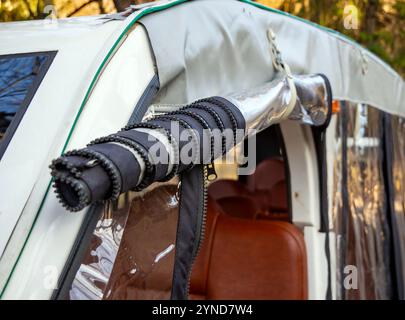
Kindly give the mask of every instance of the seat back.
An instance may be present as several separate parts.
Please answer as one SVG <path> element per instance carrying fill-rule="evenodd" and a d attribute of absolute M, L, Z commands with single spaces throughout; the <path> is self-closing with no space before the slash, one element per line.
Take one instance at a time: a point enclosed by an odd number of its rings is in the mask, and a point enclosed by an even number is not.
<path fill-rule="evenodd" d="M 212 198 L 217 201 L 222 198 L 242 196 L 246 195 L 247 196 L 249 195 L 249 191 L 246 186 L 238 181 L 234 180 L 218 180 L 209 185 L 209 193 Z"/>
<path fill-rule="evenodd" d="M 285 181 L 285 165 L 282 159 L 272 159 L 265 160 L 259 163 L 254 173 L 247 177 L 247 185 L 250 191 L 257 192 L 255 191 L 262 190 L 267 191 L 271 189 L 275 185 L 281 181 Z"/>
<path fill-rule="evenodd" d="M 278 158 L 273 158 L 262 161 L 258 166 L 254 174 L 247 177 L 247 186 L 239 181 L 231 180 L 220 180 L 216 181 L 210 185 L 208 191 L 211 198 L 215 200 L 226 214 L 234 217 L 250 219 L 259 219 L 283 221 L 290 221 L 288 210 L 288 191 L 286 186 L 285 171 L 285 166 L 283 160 Z"/>
<path fill-rule="evenodd" d="M 208 220 L 206 237 L 201 251 L 193 268 L 191 280 L 190 295 L 191 299 L 229 299 L 233 300 L 244 299 L 307 299 L 307 262 L 304 238 L 300 230 L 288 222 L 240 219 L 222 213 L 220 208 L 210 199 L 208 205 Z"/>
<path fill-rule="evenodd" d="M 248 219 L 255 219 L 259 212 L 259 208 L 251 197 L 243 196 L 233 196 L 231 197 L 226 197 L 218 199 L 217 203 L 225 213 L 233 217 L 243 218 Z"/>
<path fill-rule="evenodd" d="M 274 185 L 270 191 L 270 211 L 275 212 L 288 212 L 288 193 L 286 183 L 284 180 Z"/>

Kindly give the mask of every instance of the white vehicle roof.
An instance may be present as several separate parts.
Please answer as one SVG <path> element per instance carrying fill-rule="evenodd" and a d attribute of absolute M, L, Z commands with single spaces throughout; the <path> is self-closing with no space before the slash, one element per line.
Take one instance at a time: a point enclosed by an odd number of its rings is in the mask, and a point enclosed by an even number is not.
<path fill-rule="evenodd" d="M 1 38 L 0 55 L 31 52 L 61 50 L 62 51 L 88 51 L 93 52 L 101 47 L 108 45 L 107 39 L 115 33 L 122 25 L 123 21 L 109 21 L 101 16 L 92 16 L 88 17 L 81 17 L 53 20 L 36 20 L 0 23 L 0 36 Z"/>

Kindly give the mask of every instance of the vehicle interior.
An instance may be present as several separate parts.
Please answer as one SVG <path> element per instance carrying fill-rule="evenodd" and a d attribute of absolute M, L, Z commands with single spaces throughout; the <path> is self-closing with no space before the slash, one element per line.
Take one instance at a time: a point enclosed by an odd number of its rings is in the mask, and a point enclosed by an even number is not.
<path fill-rule="evenodd" d="M 221 179 L 223 167 L 217 167 L 218 179 L 209 185 L 209 192 L 205 240 L 194 264 L 190 286 L 190 299 L 206 299 L 210 300 L 221 299 L 291 299 L 298 300 L 307 298 L 307 265 L 305 244 L 302 231 L 292 224 L 289 207 L 288 174 L 288 162 L 285 154 L 281 132 L 278 126 L 272 126 L 256 136 L 256 169 L 253 174 L 245 176 L 236 175 L 230 179 L 228 173 L 226 179 Z"/>
<path fill-rule="evenodd" d="M 201 245 L 189 276 L 189 300 L 237 300 L 241 299 L 276 300 L 302 300 L 308 298 L 307 254 L 303 231 L 292 223 L 288 162 L 280 126 L 274 125 L 258 134 L 255 141 L 245 141 L 242 153 L 252 171 L 245 172 L 237 162 L 215 163 L 217 178 L 209 184 L 204 240 Z M 100 290 L 103 299 L 169 299 L 172 283 L 179 203 L 173 198 L 179 182 L 157 183 L 153 190 L 142 195 L 136 193 L 123 201 L 123 208 L 112 208 L 113 220 L 109 211 L 100 221 L 85 258 L 67 295 L 71 299 L 98 299 L 94 294 Z M 115 242 L 120 246 L 115 257 L 111 248 Z M 255 149 L 249 148 L 248 144 L 253 144 Z M 120 226 L 125 226 L 124 232 Z"/>

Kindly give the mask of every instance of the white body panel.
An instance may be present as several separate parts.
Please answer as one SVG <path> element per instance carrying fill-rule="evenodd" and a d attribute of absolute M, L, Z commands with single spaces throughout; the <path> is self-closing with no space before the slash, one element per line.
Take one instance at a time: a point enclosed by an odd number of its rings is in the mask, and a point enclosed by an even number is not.
<path fill-rule="evenodd" d="M 51 26 L 38 22 L 28 26 L 23 23 L 8 23 L 0 26 L 0 55 L 4 54 L 49 51 L 58 51 L 54 60 L 28 108 L 0 163 L 0 224 L 2 228 L 0 235 L 0 256 L 2 255 L 10 236 L 37 181 L 49 158 L 49 153 L 55 149 L 55 145 L 62 143 L 66 138 L 66 133 L 70 128 L 87 90 L 88 84 L 106 54 L 106 47 L 117 26 L 115 22 L 97 25 L 96 32 L 86 23 L 80 25 L 73 22 L 58 23 L 57 29 L 61 28 L 60 32 L 55 29 L 46 30 Z M 29 154 L 30 166 L 25 165 Z M 23 35 L 25 41 L 20 41 Z M 43 34 L 40 29 L 45 29 Z"/>
<path fill-rule="evenodd" d="M 328 271 L 325 253 L 325 234 L 320 232 L 320 221 L 319 182 L 318 168 L 315 148 L 311 134 L 311 128 L 294 122 L 287 121 L 281 124 L 281 128 L 286 149 L 290 173 L 291 210 L 293 223 L 303 230 L 307 252 L 308 274 L 308 299 L 324 300 L 326 296 Z"/>
<path fill-rule="evenodd" d="M 98 81 L 80 117 L 70 142 L 66 148 L 71 149 L 85 146 L 90 140 L 118 130 L 126 124 L 134 107 L 154 75 L 154 66 L 147 36 L 143 28 L 138 26 L 129 35 L 107 65 Z M 21 299 L 50 299 L 53 290 L 52 279 L 57 280 L 73 245 L 84 217 L 84 213 L 70 214 L 63 209 L 58 202 L 53 192 L 49 192 L 21 257 L 4 294 L 4 298 Z M 31 196 L 25 207 L 22 217 L 29 215 L 25 228 L 29 228 L 32 214 L 37 211 L 41 203 L 43 192 L 46 188 L 50 178 L 47 166 L 62 148 L 72 121 L 65 121 L 69 125 L 59 126 L 60 133 L 55 136 L 60 138 L 51 146 L 44 147 L 48 152 L 35 152 L 46 157 L 39 167 L 40 173 Z M 11 267 L 2 263 L 2 280 L 4 281 Z M 19 243 L 10 248 L 11 261 L 18 252 Z M 15 234 L 21 235 L 21 230 Z M 50 86 L 48 91 L 53 91 Z M 20 181 L 25 181 L 21 176 Z M 74 120 L 73 116 L 68 120 Z M 7 254 L 4 260 L 8 259 Z"/>

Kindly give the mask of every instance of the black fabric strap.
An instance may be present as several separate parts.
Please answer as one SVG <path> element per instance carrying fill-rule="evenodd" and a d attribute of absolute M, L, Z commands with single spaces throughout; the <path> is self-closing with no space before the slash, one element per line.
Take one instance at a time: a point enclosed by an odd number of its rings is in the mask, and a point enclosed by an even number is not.
<path fill-rule="evenodd" d="M 327 172 L 326 149 L 326 134 L 325 130 L 314 127 L 313 132 L 314 139 L 317 155 L 317 159 L 319 175 L 320 205 L 320 211 L 321 215 L 320 217 L 321 225 L 319 231 L 325 233 L 325 244 L 324 248 L 327 261 L 327 283 L 326 300 L 332 300 L 331 281 L 331 260 L 330 255 L 329 218 L 328 197 Z"/>
<path fill-rule="evenodd" d="M 149 134 L 144 132 L 137 131 L 133 130 L 122 131 L 115 134 L 118 136 L 124 137 L 133 141 L 142 146 L 146 150 L 150 150 L 156 146 L 161 153 L 160 154 L 148 153 L 149 156 L 148 159 L 155 168 L 152 179 L 156 181 L 160 180 L 166 177 L 168 169 L 169 159 L 170 161 L 169 154 L 166 148 L 161 141 L 151 139 Z M 157 160 L 164 160 L 163 162 Z M 157 156 L 158 158 L 154 157 Z"/>
<path fill-rule="evenodd" d="M 134 156 L 131 152 L 124 148 L 114 144 L 109 143 L 102 144 L 90 145 L 88 149 L 96 151 L 104 155 L 109 159 L 115 164 L 117 169 L 120 174 L 120 179 L 122 184 L 120 192 L 129 190 L 131 188 L 131 184 L 134 179 L 136 182 L 139 177 L 139 165 Z"/>
<path fill-rule="evenodd" d="M 193 143 L 194 145 L 193 149 L 197 151 L 197 145 L 199 145 L 199 137 L 189 123 L 183 119 L 175 115 L 164 114 L 166 115 L 161 115 L 156 117 L 153 121 L 153 123 L 157 124 L 170 130 L 172 125 L 172 121 L 178 122 L 179 126 L 179 132 L 174 133 L 174 138 L 177 142 L 179 146 L 179 151 L 188 143 Z M 189 164 L 183 163 L 179 163 L 179 171 L 188 170 L 193 166 L 193 160 Z M 190 134 L 188 142 L 180 139 L 183 130 L 189 130 Z M 196 154 L 196 158 L 200 155 Z"/>
<path fill-rule="evenodd" d="M 312 131 L 313 133 L 317 156 L 318 170 L 320 174 L 319 181 L 320 199 L 321 221 L 320 232 L 325 232 L 325 253 L 327 261 L 327 268 L 328 272 L 327 279 L 327 283 L 326 300 L 332 300 L 332 290 L 331 286 L 332 280 L 331 262 L 330 251 L 330 240 L 329 211 L 328 202 L 329 204 L 328 193 L 327 168 L 328 166 L 326 158 L 326 131 L 330 123 L 332 114 L 332 110 L 328 110 L 328 117 L 323 126 L 313 127 Z M 332 99 L 333 95 L 328 78 L 324 74 L 319 74 L 324 80 L 326 84 L 328 103 L 329 108 L 332 108 Z"/>
<path fill-rule="evenodd" d="M 199 237 L 198 222 L 200 217 L 204 216 L 204 177 L 202 165 L 198 165 L 181 175 L 181 181 L 179 217 L 176 240 L 176 245 L 175 260 L 173 274 L 171 299 L 176 300 L 184 300 L 188 298 L 189 277 L 195 257 L 193 256 L 197 248 L 196 247 L 200 241 Z"/>
<path fill-rule="evenodd" d="M 187 109 L 192 112 L 199 111 L 204 118 L 205 118 L 212 128 L 216 128 L 223 132 L 225 128 L 224 124 L 217 112 L 212 108 L 205 105 L 203 103 L 199 104 L 195 103 Z M 216 141 L 212 141 L 217 137 L 212 137 L 211 142 L 211 152 L 214 158 L 219 155 L 226 153 L 226 140 L 224 135 L 222 135 L 220 144 L 217 144 Z"/>

